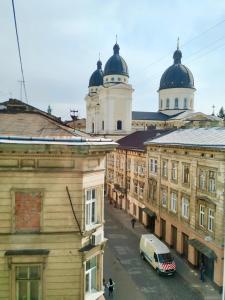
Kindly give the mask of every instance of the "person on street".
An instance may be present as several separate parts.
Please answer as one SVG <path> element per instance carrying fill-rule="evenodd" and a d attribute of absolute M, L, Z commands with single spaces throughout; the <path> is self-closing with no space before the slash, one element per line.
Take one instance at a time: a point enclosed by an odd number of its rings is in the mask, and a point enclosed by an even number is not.
<path fill-rule="evenodd" d="M 110 298 L 111 294 L 113 297 L 114 285 L 115 287 L 115 282 L 113 282 L 113 281 L 110 277 L 107 285 L 109 293 L 110 294 L 108 294 Z"/>
<path fill-rule="evenodd" d="M 200 279 L 203 283 L 205 280 L 205 267 L 203 262 L 201 262 L 200 267 Z"/>
<path fill-rule="evenodd" d="M 136 221 L 136 219 L 134 218 L 131 219 L 132 228 L 134 228 Z"/>

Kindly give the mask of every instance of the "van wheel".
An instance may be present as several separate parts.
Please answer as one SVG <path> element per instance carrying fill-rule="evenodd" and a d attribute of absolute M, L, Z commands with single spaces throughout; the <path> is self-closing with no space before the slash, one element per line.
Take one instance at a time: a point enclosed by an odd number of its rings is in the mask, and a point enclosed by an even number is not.
<path fill-rule="evenodd" d="M 145 256 L 143 252 L 141 252 L 141 256 L 142 260 L 145 260 Z"/>

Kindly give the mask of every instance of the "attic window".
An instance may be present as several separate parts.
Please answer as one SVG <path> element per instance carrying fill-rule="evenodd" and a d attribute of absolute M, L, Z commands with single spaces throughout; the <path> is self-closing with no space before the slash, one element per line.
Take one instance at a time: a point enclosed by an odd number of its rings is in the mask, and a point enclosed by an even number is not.
<path fill-rule="evenodd" d="M 114 81 L 114 77 L 113 78 L 112 76 L 111 81 Z"/>
<path fill-rule="evenodd" d="M 188 155 L 188 152 L 186 150 L 184 154 L 187 155 Z"/>
<path fill-rule="evenodd" d="M 204 157 L 206 155 L 203 153 L 201 153 L 201 157 Z"/>

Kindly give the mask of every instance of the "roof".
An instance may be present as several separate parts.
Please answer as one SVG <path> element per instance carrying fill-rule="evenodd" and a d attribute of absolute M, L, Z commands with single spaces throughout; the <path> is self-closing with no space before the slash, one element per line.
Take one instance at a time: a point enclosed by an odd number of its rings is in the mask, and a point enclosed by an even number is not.
<path fill-rule="evenodd" d="M 148 141 L 144 144 L 149 145 L 160 145 L 164 146 L 165 145 L 177 146 L 194 147 L 192 146 L 207 148 L 218 148 L 225 149 L 225 127 L 213 127 L 211 128 L 199 128 L 183 129 L 179 129 L 161 137 L 155 138 L 154 140 Z"/>
<path fill-rule="evenodd" d="M 99 60 L 97 63 L 97 68 L 92 74 L 89 81 L 89 87 L 98 86 L 103 85 L 103 72 L 101 66 L 102 66 L 102 62 Z"/>
<path fill-rule="evenodd" d="M 171 118 L 171 116 L 169 116 L 160 112 L 148 112 L 136 111 L 132 111 L 132 120 L 156 120 L 165 121 Z"/>
<path fill-rule="evenodd" d="M 190 88 L 194 89 L 194 79 L 192 73 L 185 65 L 181 64 L 181 60 L 182 54 L 181 52 L 178 48 L 174 53 L 173 57 L 174 59 L 174 64 L 167 69 L 166 70 L 161 77 L 159 90 L 173 88 Z"/>
<path fill-rule="evenodd" d="M 119 145 L 118 149 L 119 148 L 122 149 L 126 149 L 138 151 L 143 151 L 144 149 L 144 143 L 149 140 L 153 139 L 157 136 L 160 136 L 168 133 L 172 131 L 172 129 L 149 129 L 151 130 L 143 131 L 137 131 L 130 134 L 118 140 L 117 142 Z"/>
<path fill-rule="evenodd" d="M 119 54 L 119 45 L 116 43 L 113 48 L 114 52 L 114 53 L 108 60 L 105 65 L 104 72 L 104 76 L 111 75 L 122 75 L 130 77 L 129 76 L 128 67 L 125 61 Z"/>
<path fill-rule="evenodd" d="M 141 236 L 145 238 L 144 239 L 148 240 L 150 244 L 151 243 L 154 246 L 157 254 L 161 254 L 168 253 L 170 252 L 169 248 L 154 235 L 152 234 L 144 234 Z"/>

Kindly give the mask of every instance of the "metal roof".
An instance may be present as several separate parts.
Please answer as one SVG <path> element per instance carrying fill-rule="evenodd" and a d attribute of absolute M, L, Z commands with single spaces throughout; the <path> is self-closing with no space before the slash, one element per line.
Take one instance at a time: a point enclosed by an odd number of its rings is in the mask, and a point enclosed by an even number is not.
<path fill-rule="evenodd" d="M 166 115 L 160 112 L 148 112 L 136 111 L 132 111 L 132 120 L 156 120 L 165 121 L 171 118 L 171 116 Z"/>
<path fill-rule="evenodd" d="M 166 135 L 147 142 L 144 144 L 149 145 L 161 145 L 194 146 L 203 147 L 216 148 L 220 148 L 225 149 L 225 128 L 223 127 L 214 127 L 210 128 L 200 128 L 184 129 L 180 129 Z"/>

